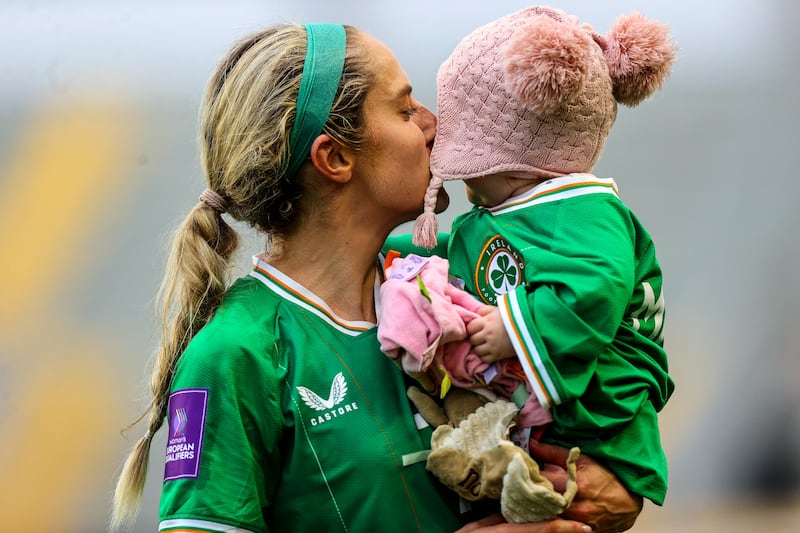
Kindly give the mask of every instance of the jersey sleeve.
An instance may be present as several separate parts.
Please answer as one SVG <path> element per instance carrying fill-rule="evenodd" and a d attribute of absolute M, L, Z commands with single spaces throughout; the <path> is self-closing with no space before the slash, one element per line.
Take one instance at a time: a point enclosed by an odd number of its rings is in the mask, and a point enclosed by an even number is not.
<path fill-rule="evenodd" d="M 648 499 L 658 505 L 663 505 L 668 490 L 668 464 L 661 442 L 657 413 L 650 402 L 645 402 L 638 413 L 627 423 L 623 425 L 616 431 L 601 435 L 594 439 L 585 441 L 580 450 L 602 464 L 616 475 L 625 487 L 631 492 Z M 547 432 L 542 441 L 569 448 L 575 445 L 574 439 L 564 437 L 555 432 Z"/>
<path fill-rule="evenodd" d="M 194 338 L 179 361 L 173 382 L 167 421 L 169 429 L 165 473 L 160 507 L 161 531 L 201 524 L 204 531 L 228 531 L 232 527 L 254 532 L 267 531 L 263 513 L 271 506 L 278 482 L 280 458 L 278 442 L 281 436 L 279 369 L 273 356 L 274 344 L 268 332 L 220 326 L 213 321 Z M 194 457 L 188 467 L 171 472 L 170 465 L 175 458 L 174 451 L 186 443 L 193 444 Z M 193 405 L 181 399 L 191 396 L 197 400 Z"/>
<path fill-rule="evenodd" d="M 437 235 L 437 243 L 434 248 L 430 250 L 413 244 L 411 234 L 406 234 L 390 235 L 387 239 L 382 250 L 384 254 L 391 250 L 399 252 L 401 257 L 405 256 L 412 253 L 421 256 L 430 256 L 434 255 L 445 258 L 447 257 L 447 246 L 449 237 L 448 233 L 439 232 Z"/>
<path fill-rule="evenodd" d="M 537 214 L 540 230 L 545 232 L 544 245 L 532 246 L 523 251 L 526 263 L 532 266 L 524 271 L 524 283 L 498 300 L 498 306 L 505 326 L 532 387 L 542 405 L 552 407 L 581 397 L 595 373 L 598 357 L 611 343 L 621 323 L 633 289 L 635 274 L 635 262 L 633 228 L 624 206 L 617 200 L 577 199 L 555 205 Z"/>

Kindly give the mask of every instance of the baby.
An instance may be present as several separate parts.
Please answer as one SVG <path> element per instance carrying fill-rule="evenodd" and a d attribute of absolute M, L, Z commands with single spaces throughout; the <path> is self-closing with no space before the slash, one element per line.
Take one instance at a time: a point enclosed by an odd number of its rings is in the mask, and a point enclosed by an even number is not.
<path fill-rule="evenodd" d="M 526 388 L 552 416 L 540 440 L 579 449 L 609 467 L 632 492 L 662 505 L 667 491 L 667 466 L 656 417 L 674 390 L 663 345 L 664 305 L 662 274 L 651 237 L 631 210 L 621 200 L 615 180 L 591 174 L 616 116 L 617 102 L 634 107 L 662 86 L 675 60 L 676 49 L 664 25 L 637 14 L 619 17 L 606 37 L 559 10 L 540 6 L 523 9 L 477 29 L 460 42 L 438 71 L 438 130 L 431 158 L 432 181 L 414 232 L 414 244 L 429 249 L 436 245 L 435 198 L 444 180 L 464 179 L 472 210 L 455 218 L 446 248 L 450 274 L 463 281 L 465 290 L 485 303 L 464 326 L 473 351 L 485 364 L 514 360 L 523 369 Z"/>

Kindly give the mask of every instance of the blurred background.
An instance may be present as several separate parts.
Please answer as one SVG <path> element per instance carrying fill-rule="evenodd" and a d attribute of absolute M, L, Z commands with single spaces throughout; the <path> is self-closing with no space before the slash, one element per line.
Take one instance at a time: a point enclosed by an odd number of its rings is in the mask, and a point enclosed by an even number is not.
<path fill-rule="evenodd" d="M 350 23 L 380 38 L 394 50 L 424 104 L 435 110 L 435 71 L 461 37 L 478 26 L 528 5 L 528 1 L 296 1 L 3 0 L 0 10 L 0 270 L 0 530 L 12 532 L 105 532 L 115 479 L 125 455 L 145 429 L 140 425 L 119 434 L 145 407 L 150 358 L 157 341 L 153 298 L 162 274 L 169 235 L 204 189 L 196 148 L 197 109 L 207 77 L 228 45 L 244 34 L 274 21 Z M 636 10 L 667 23 L 682 52 L 666 88 L 632 110 L 622 107 L 595 174 L 616 179 L 624 200 L 636 211 L 655 239 L 665 276 L 667 303 L 666 344 L 678 389 L 662 415 L 663 440 L 670 462 L 670 491 L 663 508 L 647 503 L 634 531 L 800 531 L 800 329 L 797 322 L 800 285 L 798 130 L 799 5 L 791 0 L 605 1 L 553 1 L 559 7 L 606 34 L 617 15 Z M 142 510 L 134 532 L 156 531 L 164 439 L 156 436 Z M 439 220 L 444 228 L 467 206 L 461 183 L 450 183 L 451 207 Z M 264 243 L 249 236 L 241 252 L 242 272 Z"/>

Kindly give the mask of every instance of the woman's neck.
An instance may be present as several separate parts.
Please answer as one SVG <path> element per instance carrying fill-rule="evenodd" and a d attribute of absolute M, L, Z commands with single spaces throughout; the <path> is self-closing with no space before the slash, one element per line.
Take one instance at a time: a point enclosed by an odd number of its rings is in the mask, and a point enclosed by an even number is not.
<path fill-rule="evenodd" d="M 347 320 L 377 321 L 374 293 L 376 278 L 377 256 L 384 239 L 370 231 L 348 231 L 333 224 L 313 231 L 301 230 L 275 244 L 266 256 L 266 261 L 319 297 L 340 317 Z"/>

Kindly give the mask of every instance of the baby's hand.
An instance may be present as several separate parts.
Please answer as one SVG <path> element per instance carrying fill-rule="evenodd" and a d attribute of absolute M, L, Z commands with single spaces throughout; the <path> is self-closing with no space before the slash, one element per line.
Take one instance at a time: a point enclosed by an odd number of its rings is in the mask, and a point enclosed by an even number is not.
<path fill-rule="evenodd" d="M 506 332 L 497 307 L 487 305 L 477 310 L 480 316 L 470 321 L 467 327 L 470 342 L 474 347 L 475 353 L 486 363 L 495 362 L 502 359 L 514 357 L 516 353 Z"/>

